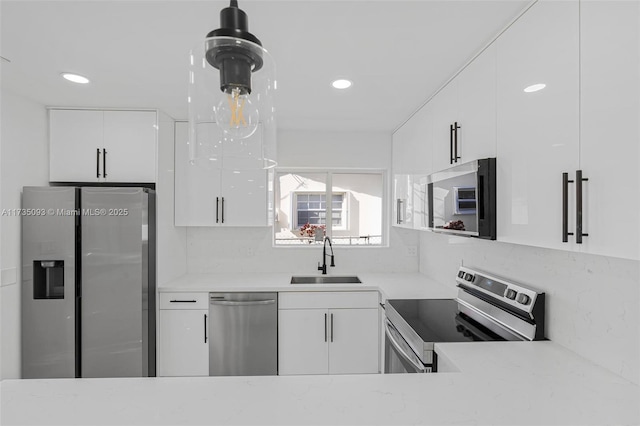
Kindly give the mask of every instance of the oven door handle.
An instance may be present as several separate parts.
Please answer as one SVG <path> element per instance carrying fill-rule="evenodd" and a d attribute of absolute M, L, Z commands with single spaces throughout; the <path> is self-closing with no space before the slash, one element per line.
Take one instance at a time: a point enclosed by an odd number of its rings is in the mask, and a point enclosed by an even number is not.
<path fill-rule="evenodd" d="M 385 320 L 385 333 L 387 337 L 396 351 L 420 373 L 424 373 L 428 370 L 420 363 L 418 363 L 402 349 L 400 345 L 394 336 L 392 330 L 391 331 L 392 326 L 389 320 Z"/>

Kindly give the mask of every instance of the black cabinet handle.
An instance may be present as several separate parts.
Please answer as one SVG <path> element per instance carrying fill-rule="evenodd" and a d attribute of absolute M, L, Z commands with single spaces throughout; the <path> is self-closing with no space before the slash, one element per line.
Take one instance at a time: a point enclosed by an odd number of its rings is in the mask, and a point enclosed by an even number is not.
<path fill-rule="evenodd" d="M 454 149 L 453 162 L 457 163 L 460 158 L 461 160 L 461 158 L 458 154 L 458 129 L 460 129 L 460 127 L 456 121 L 453 126 L 454 140 Z"/>
<path fill-rule="evenodd" d="M 562 173 L 562 242 L 568 242 L 568 236 L 574 234 L 568 232 L 568 184 L 575 182 L 568 179 L 568 173 Z"/>
<path fill-rule="evenodd" d="M 177 300 L 173 299 L 175 300 L 170 300 L 170 303 L 195 303 L 198 301 L 194 300 Z"/>
<path fill-rule="evenodd" d="M 333 328 L 334 322 L 334 315 L 332 312 L 331 317 L 331 342 L 335 341 L 334 340 L 334 331 L 333 333 L 334 327 Z"/>
<path fill-rule="evenodd" d="M 207 332 L 207 314 L 204 314 L 204 343 L 207 343 L 208 339 Z"/>
<path fill-rule="evenodd" d="M 221 221 L 224 225 L 224 215 L 225 211 L 224 204 L 225 200 L 224 197 L 221 197 Z"/>
<path fill-rule="evenodd" d="M 327 315 L 325 312 L 324 317 L 324 341 L 327 342 Z"/>
<path fill-rule="evenodd" d="M 576 187 L 576 241 L 577 244 L 582 244 L 582 237 L 589 235 L 583 232 L 583 187 L 582 182 L 589 180 L 582 177 L 582 170 L 576 170 L 576 177 L 575 181 Z"/>
<path fill-rule="evenodd" d="M 100 157 L 101 153 L 99 148 L 97 149 L 96 166 L 96 177 L 99 178 L 100 178 Z"/>
<path fill-rule="evenodd" d="M 453 155 L 453 140 L 454 126 L 452 125 L 450 125 L 450 164 L 453 164 L 454 160 Z"/>
<path fill-rule="evenodd" d="M 107 159 L 107 153 L 106 149 L 103 149 L 103 175 L 106 179 L 107 175 L 106 161 Z"/>
<path fill-rule="evenodd" d="M 219 197 L 216 197 L 216 223 L 219 223 Z"/>
<path fill-rule="evenodd" d="M 403 222 L 402 211 L 403 203 L 404 203 L 402 199 L 397 199 L 397 224 L 402 224 Z"/>

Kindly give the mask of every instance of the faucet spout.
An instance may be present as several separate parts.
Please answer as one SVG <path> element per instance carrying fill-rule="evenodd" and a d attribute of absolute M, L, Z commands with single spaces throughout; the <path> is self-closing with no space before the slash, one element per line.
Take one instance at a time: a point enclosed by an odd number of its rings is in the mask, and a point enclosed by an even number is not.
<path fill-rule="evenodd" d="M 329 246 L 331 250 L 330 258 L 331 257 L 330 267 L 335 267 L 334 254 L 331 241 L 329 237 L 325 237 L 323 245 L 322 264 L 318 263 L 318 270 L 322 271 L 322 274 L 325 275 L 327 274 L 327 270 L 326 259 L 327 255 L 326 248 L 327 241 L 329 244 Z"/>

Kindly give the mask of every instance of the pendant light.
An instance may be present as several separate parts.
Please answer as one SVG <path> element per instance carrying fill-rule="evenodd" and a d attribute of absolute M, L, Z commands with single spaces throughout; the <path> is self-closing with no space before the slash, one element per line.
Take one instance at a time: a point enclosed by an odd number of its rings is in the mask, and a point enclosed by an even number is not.
<path fill-rule="evenodd" d="M 229 6 L 220 11 L 220 28 L 212 31 L 191 51 L 188 98 L 190 135 L 189 140 L 189 158 L 191 163 L 208 167 L 237 170 L 242 169 L 273 168 L 276 164 L 275 142 L 276 138 L 275 111 L 273 100 L 276 84 L 273 60 L 258 38 L 249 32 L 247 14 L 238 7 L 237 1 L 232 0 Z"/>

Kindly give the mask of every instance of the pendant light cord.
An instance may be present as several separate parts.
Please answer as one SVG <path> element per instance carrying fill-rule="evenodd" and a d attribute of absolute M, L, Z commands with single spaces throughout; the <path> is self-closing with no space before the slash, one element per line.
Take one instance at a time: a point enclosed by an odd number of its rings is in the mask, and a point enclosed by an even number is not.
<path fill-rule="evenodd" d="M 230 7 L 233 7 L 238 8 L 238 4 L 237 0 L 231 0 L 230 3 Z"/>

